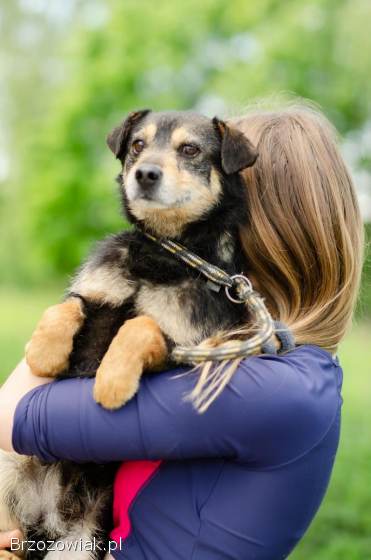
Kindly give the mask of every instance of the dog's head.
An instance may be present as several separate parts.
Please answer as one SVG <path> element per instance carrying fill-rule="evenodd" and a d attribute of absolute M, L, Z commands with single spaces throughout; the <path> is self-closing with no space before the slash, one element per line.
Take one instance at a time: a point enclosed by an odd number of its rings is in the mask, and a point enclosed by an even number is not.
<path fill-rule="evenodd" d="M 117 158 L 122 162 L 122 172 L 120 178 L 126 211 L 133 221 L 138 221 L 155 234 L 173 237 L 179 235 L 185 226 L 202 218 L 221 201 L 225 179 L 252 165 L 257 157 L 257 150 L 241 132 L 217 118 L 211 119 L 194 113 L 184 112 L 164 112 L 158 113 L 144 110 L 131 113 L 124 121 L 109 134 L 107 141 L 108 145 Z"/>

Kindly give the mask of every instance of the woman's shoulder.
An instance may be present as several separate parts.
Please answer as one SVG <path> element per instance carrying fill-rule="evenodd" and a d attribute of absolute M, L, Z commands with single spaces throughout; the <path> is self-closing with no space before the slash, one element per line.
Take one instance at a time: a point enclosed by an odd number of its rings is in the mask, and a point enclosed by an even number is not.
<path fill-rule="evenodd" d="M 255 429 L 249 430 L 249 438 L 253 437 L 257 441 L 251 442 L 255 448 L 259 448 L 259 460 L 271 466 L 281 464 L 301 456 L 320 443 L 338 419 L 341 405 L 341 392 L 342 372 L 337 358 L 317 346 L 303 345 L 284 355 L 273 356 L 269 355 L 258 356 L 244 360 L 231 383 L 230 390 L 237 392 L 245 403 L 249 418 L 254 418 Z M 264 444 L 259 446 L 259 438 Z"/>
<path fill-rule="evenodd" d="M 248 358 L 242 361 L 236 375 L 233 379 L 233 383 L 237 384 L 244 392 L 247 399 L 267 399 L 270 395 L 275 394 L 275 401 L 282 393 L 282 399 L 292 395 L 297 400 L 310 400 L 314 399 L 318 402 L 327 397 L 338 396 L 341 390 L 342 378 L 342 372 L 338 359 L 325 350 L 315 345 L 302 345 L 289 352 L 279 355 L 265 354 Z"/>

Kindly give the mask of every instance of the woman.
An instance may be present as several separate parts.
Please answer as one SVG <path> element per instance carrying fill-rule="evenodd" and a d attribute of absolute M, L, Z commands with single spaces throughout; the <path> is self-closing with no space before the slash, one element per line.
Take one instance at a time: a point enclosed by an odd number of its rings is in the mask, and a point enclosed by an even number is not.
<path fill-rule="evenodd" d="M 336 145 L 334 131 L 322 115 L 307 107 L 291 107 L 276 111 L 253 111 L 233 122 L 258 146 L 259 159 L 245 174 L 249 214 L 240 236 L 250 267 L 247 274 L 263 297 L 274 318 L 284 322 L 292 331 L 298 348 L 286 354 L 257 356 L 242 361 L 235 372 L 232 367 L 216 378 L 196 378 L 194 373 L 174 377 L 174 371 L 144 377 L 138 395 L 122 409 L 111 413 L 94 404 L 91 379 L 73 379 L 49 384 L 32 376 L 23 362 L 0 391 L 0 447 L 52 461 L 61 458 L 77 461 L 126 461 L 118 472 L 115 489 L 113 540 L 121 544 L 112 554 L 115 559 L 217 559 L 222 558 L 272 560 L 285 558 L 305 532 L 320 505 L 328 484 L 339 439 L 342 373 L 335 352 L 350 323 L 358 291 L 362 263 L 363 233 L 354 187 Z"/>

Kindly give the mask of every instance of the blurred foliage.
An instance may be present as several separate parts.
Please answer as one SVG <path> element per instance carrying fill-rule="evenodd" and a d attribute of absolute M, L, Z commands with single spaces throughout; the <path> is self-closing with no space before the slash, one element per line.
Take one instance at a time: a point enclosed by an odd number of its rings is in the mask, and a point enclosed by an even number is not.
<path fill-rule="evenodd" d="M 361 129 L 370 121 L 371 83 L 369 79 L 371 38 L 368 24 L 371 14 L 371 4 L 364 0 L 261 0 L 257 2 L 213 0 L 165 1 L 70 0 L 64 5 L 70 16 L 63 26 L 45 10 L 30 11 L 30 5 L 43 5 L 42 1 L 18 0 L 6 2 L 0 9 L 7 18 L 7 29 L 19 30 L 19 20 L 25 26 L 31 18 L 41 37 L 37 49 L 24 50 L 22 62 L 29 61 L 27 73 L 9 73 L 14 110 L 10 154 L 13 174 L 3 186 L 0 206 L 3 246 L 0 253 L 3 279 L 38 280 L 68 274 L 81 261 L 93 240 L 123 227 L 113 178 L 119 169 L 105 146 L 105 134 L 131 109 L 140 107 L 163 108 L 194 108 L 210 113 L 238 112 L 252 100 L 282 91 L 288 91 L 319 103 L 343 134 Z M 371 160 L 366 154 L 361 163 L 367 169 Z M 48 7 L 58 6 L 56 2 L 44 3 Z M 18 46 L 12 54 L 21 57 Z M 14 47 L 8 30 L 9 45 Z"/>

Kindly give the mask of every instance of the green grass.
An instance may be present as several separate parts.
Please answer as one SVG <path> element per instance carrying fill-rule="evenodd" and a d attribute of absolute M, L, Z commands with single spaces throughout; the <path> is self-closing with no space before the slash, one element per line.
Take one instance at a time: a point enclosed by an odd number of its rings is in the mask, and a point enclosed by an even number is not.
<path fill-rule="evenodd" d="M 344 371 L 344 399 L 341 443 L 334 471 L 327 496 L 316 518 L 304 539 L 290 558 L 294 560 L 371 560 L 371 324 L 361 324 L 355 327 L 342 346 L 340 353 L 341 361 Z M 44 308 L 58 301 L 62 293 L 62 289 L 53 288 L 42 291 L 19 292 L 0 288 L 0 306 L 2 319 L 0 325 L 0 351 L 1 359 L 0 384 L 22 356 L 24 346 Z"/>

